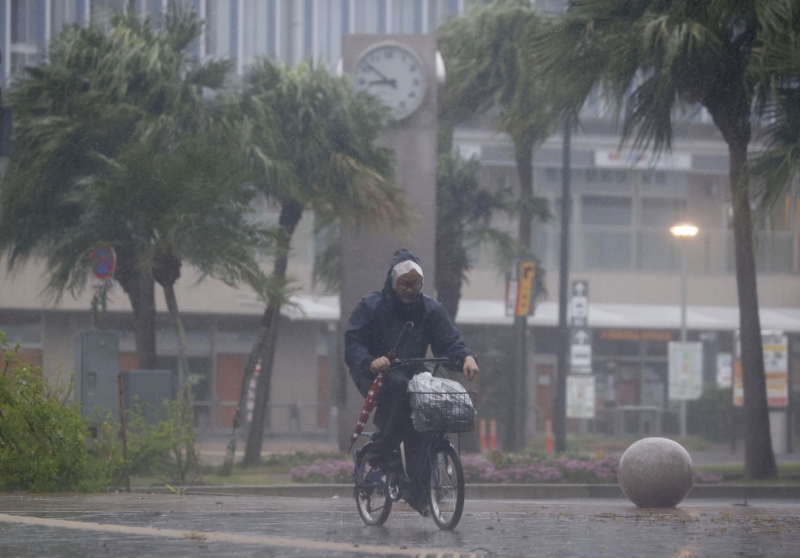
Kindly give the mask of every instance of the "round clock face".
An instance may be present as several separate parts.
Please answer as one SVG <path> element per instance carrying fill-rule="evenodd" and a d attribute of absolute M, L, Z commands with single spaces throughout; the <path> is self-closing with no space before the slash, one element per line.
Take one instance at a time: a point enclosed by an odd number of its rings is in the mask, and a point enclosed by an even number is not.
<path fill-rule="evenodd" d="M 424 70 L 415 56 L 406 49 L 396 45 L 382 45 L 368 51 L 357 62 L 354 74 L 354 81 L 357 89 L 366 91 L 376 96 L 391 109 L 394 116 L 399 119 L 408 116 L 417 109 L 422 102 L 425 92 L 425 81 Z"/>

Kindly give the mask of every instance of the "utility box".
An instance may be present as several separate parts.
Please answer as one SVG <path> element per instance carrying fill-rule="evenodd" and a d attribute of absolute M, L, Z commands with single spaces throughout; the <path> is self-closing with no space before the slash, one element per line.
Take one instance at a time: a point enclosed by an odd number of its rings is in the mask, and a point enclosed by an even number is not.
<path fill-rule="evenodd" d="M 109 417 L 118 421 L 119 413 L 118 382 L 119 342 L 118 337 L 114 332 L 97 330 L 85 330 L 78 333 L 75 371 L 76 397 L 81 406 L 82 417 L 90 422 L 101 421 Z"/>
<path fill-rule="evenodd" d="M 121 372 L 123 387 L 123 396 L 126 412 L 131 409 L 142 415 L 149 424 L 154 424 L 167 419 L 167 408 L 164 402 L 169 402 L 173 397 L 172 374 L 171 370 L 129 370 Z"/>

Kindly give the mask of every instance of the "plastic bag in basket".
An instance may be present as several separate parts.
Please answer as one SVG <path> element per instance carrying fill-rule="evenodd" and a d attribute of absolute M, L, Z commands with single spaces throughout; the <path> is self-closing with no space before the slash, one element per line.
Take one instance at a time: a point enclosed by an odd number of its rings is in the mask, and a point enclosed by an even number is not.
<path fill-rule="evenodd" d="M 474 430 L 474 421 L 476 412 L 468 393 L 462 385 L 456 381 L 433 377 L 430 372 L 424 372 L 414 376 L 410 381 L 408 387 L 410 395 L 412 411 L 412 422 L 416 431 L 423 432 L 434 430 L 456 432 L 465 432 Z"/>

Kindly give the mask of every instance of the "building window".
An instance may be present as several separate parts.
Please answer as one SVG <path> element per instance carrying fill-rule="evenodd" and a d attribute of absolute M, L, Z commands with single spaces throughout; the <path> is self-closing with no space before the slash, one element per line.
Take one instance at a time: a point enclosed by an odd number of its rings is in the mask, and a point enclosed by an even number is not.
<path fill-rule="evenodd" d="M 644 198 L 642 202 L 641 217 L 641 226 L 638 230 L 637 259 L 639 269 L 654 271 L 674 271 L 679 269 L 679 256 L 675 241 L 668 229 L 685 217 L 686 205 L 685 200 L 669 199 L 650 199 Z"/>
<path fill-rule="evenodd" d="M 24 67 L 36 65 L 40 62 L 39 49 L 39 41 L 44 38 L 44 29 L 41 28 L 44 22 L 39 3 L 26 0 L 11 0 L 11 50 L 10 54 L 11 62 L 10 75 L 17 75 Z"/>
<path fill-rule="evenodd" d="M 426 32 L 432 32 L 458 14 L 459 6 L 458 0 L 429 0 L 428 5 L 428 22 L 429 28 Z"/>
<path fill-rule="evenodd" d="M 380 6 L 381 0 L 356 0 L 353 2 L 354 14 L 355 33 L 379 33 L 381 28 L 380 15 Z"/>
<path fill-rule="evenodd" d="M 232 58 L 232 54 L 230 49 L 231 43 L 231 4 L 232 0 L 206 0 L 206 6 L 205 47 L 207 55 L 213 58 L 220 59 L 225 59 Z"/>
<path fill-rule="evenodd" d="M 331 0 L 329 1 L 319 1 L 315 3 L 315 10 L 314 17 L 316 42 L 313 55 L 315 61 L 321 61 L 331 69 L 335 69 L 341 57 L 342 29 L 348 23 L 344 19 L 344 6 L 349 0 Z"/>
<path fill-rule="evenodd" d="M 244 14 L 243 25 L 244 29 L 243 46 L 243 60 L 245 66 L 252 64 L 257 57 L 269 54 L 269 47 L 271 36 L 274 31 L 269 25 L 270 20 L 269 15 L 269 3 L 262 0 L 246 0 L 244 3 Z"/>
<path fill-rule="evenodd" d="M 123 13 L 127 5 L 126 0 L 94 0 L 90 3 L 91 9 L 91 21 L 106 31 L 110 28 L 110 21 L 113 15 Z"/>
<path fill-rule="evenodd" d="M 276 11 L 277 29 L 275 30 L 277 47 L 276 58 L 281 61 L 291 65 L 296 64 L 304 58 L 304 38 L 303 3 L 299 3 L 289 0 L 278 0 Z"/>
<path fill-rule="evenodd" d="M 79 20 L 79 14 L 77 6 L 77 0 L 63 0 L 59 2 L 52 2 L 50 9 L 50 16 L 51 36 L 57 36 L 64 26 L 76 24 L 81 25 L 85 22 Z"/>
<path fill-rule="evenodd" d="M 631 262 L 631 242 L 632 236 L 630 227 L 632 215 L 631 198 L 599 196 L 582 196 L 581 219 L 583 226 L 583 242 L 584 264 L 586 268 L 615 269 L 629 269 Z"/>
<path fill-rule="evenodd" d="M 631 198 L 598 196 L 583 196 L 582 201 L 582 224 L 587 225 L 616 226 L 630 226 L 632 213 L 631 208 Z"/>
<path fill-rule="evenodd" d="M 641 222 L 643 227 L 648 227 L 663 228 L 664 232 L 668 234 L 668 228 L 685 218 L 686 206 L 685 200 L 667 199 L 650 199 L 644 198 L 642 202 Z"/>
<path fill-rule="evenodd" d="M 391 27 L 388 29 L 388 33 L 409 34 L 415 33 L 415 26 L 417 7 L 415 1 L 391 0 Z"/>

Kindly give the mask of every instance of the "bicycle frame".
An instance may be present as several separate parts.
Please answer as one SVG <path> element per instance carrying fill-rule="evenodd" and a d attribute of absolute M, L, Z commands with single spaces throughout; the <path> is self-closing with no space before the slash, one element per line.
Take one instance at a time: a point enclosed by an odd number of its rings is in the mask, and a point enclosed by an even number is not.
<path fill-rule="evenodd" d="M 404 449 L 401 444 L 402 466 L 381 467 L 373 465 L 373 458 L 368 451 L 369 443 L 357 450 L 353 446 L 352 453 L 354 464 L 354 495 L 361 517 L 367 525 L 382 525 L 389 516 L 393 503 L 401 500 L 406 492 L 421 481 L 428 488 L 432 518 L 441 529 L 453 529 L 459 522 L 463 508 L 464 496 L 463 470 L 457 450 L 450 443 L 448 431 L 436 429 L 423 433 L 421 450 L 412 466 L 407 463 Z M 416 364 L 435 364 L 434 376 L 441 365 L 449 363 L 449 359 L 421 359 L 394 359 L 392 368 Z M 371 438 L 372 433 L 362 431 L 361 435 Z M 409 477 L 409 471 L 415 471 L 416 478 Z"/>

